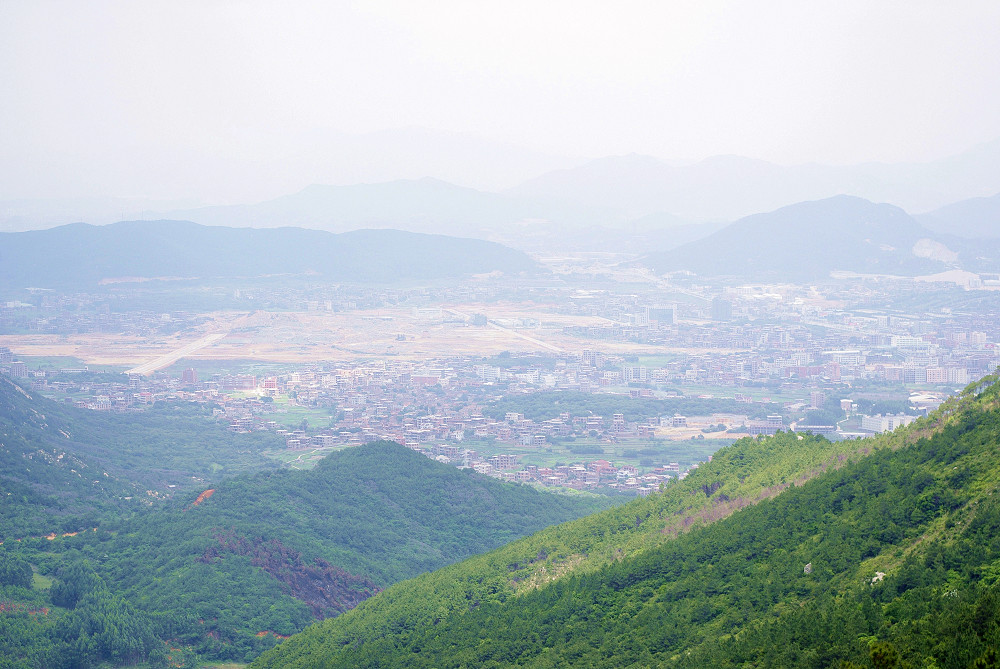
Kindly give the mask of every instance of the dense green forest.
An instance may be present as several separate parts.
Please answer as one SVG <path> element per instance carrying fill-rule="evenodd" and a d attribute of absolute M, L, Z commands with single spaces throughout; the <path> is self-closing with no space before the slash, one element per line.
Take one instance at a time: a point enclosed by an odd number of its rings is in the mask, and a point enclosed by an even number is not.
<path fill-rule="evenodd" d="M 245 472 L 276 469 L 278 464 L 262 451 L 282 446 L 278 437 L 267 433 L 235 434 L 211 418 L 211 408 L 197 403 L 158 403 L 140 414 L 114 415 L 63 405 L 28 391 L 5 376 L 0 376 L 0 493 L 0 540 L 74 531 L 96 526 L 101 520 L 146 508 L 180 490 L 203 489 L 213 482 Z"/>
<path fill-rule="evenodd" d="M 1000 502 L 995 494 L 1000 484 L 1000 393 L 996 377 L 989 377 L 927 418 L 891 435 L 844 443 L 840 452 L 819 438 L 780 435 L 773 439 L 738 441 L 681 483 L 661 494 L 545 531 L 494 552 L 396 586 L 338 618 L 314 626 L 258 658 L 254 667 L 497 667 L 501 666 L 946 667 L 996 667 L 1000 635 Z M 802 461 L 792 464 L 799 447 L 823 463 L 809 481 Z"/>
<path fill-rule="evenodd" d="M 105 542 L 94 536 L 88 542 L 98 570 L 119 585 L 138 606 L 162 617 L 167 615 L 185 642 L 212 656 L 237 659 L 256 654 L 263 642 L 254 635 L 264 630 L 286 635 L 300 630 L 317 617 L 338 615 L 388 585 L 491 549 L 552 524 L 608 507 L 613 501 L 607 497 L 557 495 L 521 485 L 509 485 L 437 463 L 393 442 L 379 442 L 331 454 L 314 469 L 240 477 L 223 483 L 202 503 L 135 519 Z"/>
<path fill-rule="evenodd" d="M 95 528 L 69 537 L 8 542 L 0 556 L 0 583 L 11 587 L 0 595 L 0 653 L 18 667 L 86 666 L 100 661 L 118 665 L 145 658 L 160 664 L 194 662 L 196 658 L 246 661 L 317 619 L 338 615 L 393 583 L 491 549 L 552 524 L 579 517 L 615 504 L 613 498 L 591 495 L 558 495 L 522 485 L 507 484 L 438 463 L 392 442 L 380 442 L 331 454 L 311 471 L 285 470 L 242 475 L 182 495 L 117 521 L 106 517 Z M 34 580 L 53 583 L 47 593 Z"/>
<path fill-rule="evenodd" d="M 522 413 L 528 419 L 540 421 L 559 417 L 560 413 L 566 412 L 573 416 L 599 415 L 609 420 L 614 413 L 623 413 L 626 421 L 637 421 L 668 415 L 710 415 L 714 413 L 746 414 L 753 418 L 762 418 L 769 414 L 781 413 L 781 407 L 775 404 L 766 405 L 741 403 L 731 399 L 710 399 L 683 397 L 661 399 L 647 398 L 632 398 L 611 394 L 596 394 L 573 391 L 549 391 L 526 394 L 508 395 L 484 408 L 484 413 L 495 418 L 501 418 L 508 412 Z"/>

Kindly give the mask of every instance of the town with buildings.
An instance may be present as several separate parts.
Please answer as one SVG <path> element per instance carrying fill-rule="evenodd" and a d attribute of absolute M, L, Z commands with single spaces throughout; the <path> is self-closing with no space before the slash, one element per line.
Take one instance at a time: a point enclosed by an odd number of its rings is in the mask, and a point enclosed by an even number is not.
<path fill-rule="evenodd" d="M 0 370 L 54 398 L 95 411 L 135 412 L 161 400 L 204 402 L 235 432 L 271 431 L 283 440 L 286 459 L 301 462 L 331 450 L 382 439 L 395 440 L 439 461 L 507 480 L 554 486 L 646 494 L 710 456 L 710 450 L 742 437 L 796 429 L 844 439 L 888 431 L 915 419 L 1000 364 L 1000 320 L 993 311 L 922 307 L 953 294 L 995 296 L 988 276 L 975 286 L 957 287 L 899 279 L 832 281 L 823 285 L 699 285 L 686 276 L 624 286 L 605 278 L 584 280 L 564 272 L 564 278 L 531 284 L 499 281 L 391 289 L 352 286 L 227 288 L 222 305 L 264 314 L 282 310 L 328 317 L 357 314 L 375 331 L 400 329 L 392 341 L 404 345 L 432 326 L 448 329 L 458 341 L 490 329 L 524 345 L 516 350 L 414 356 L 363 352 L 333 360 L 288 361 L 189 358 L 149 373 L 34 357 L 18 342 L 63 335 L 134 337 L 188 336 L 211 319 L 198 309 L 158 312 L 142 308 L 141 293 L 60 295 L 41 293 L 34 302 L 8 302 L 0 311 Z M 561 396 L 574 398 L 573 409 L 531 414 L 532 397 L 551 404 Z M 709 439 L 699 456 L 671 457 L 671 445 L 694 445 Z M 263 332 L 260 317 L 229 338 Z M 405 331 L 403 321 L 419 326 Z"/>

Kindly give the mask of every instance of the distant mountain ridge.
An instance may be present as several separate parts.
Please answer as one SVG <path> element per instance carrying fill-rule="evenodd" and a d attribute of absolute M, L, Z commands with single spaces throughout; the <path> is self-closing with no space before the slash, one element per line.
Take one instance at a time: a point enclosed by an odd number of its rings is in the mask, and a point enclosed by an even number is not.
<path fill-rule="evenodd" d="M 693 220 L 730 220 L 749 213 L 764 211 L 797 201 L 844 193 L 843 180 L 836 168 L 816 165 L 785 167 L 763 161 L 736 156 L 716 156 L 692 165 L 671 165 L 649 156 L 634 154 L 601 158 L 579 167 L 551 172 L 529 180 L 504 192 L 509 195 L 547 202 L 577 202 L 590 206 L 616 209 L 637 217 L 656 212 L 666 212 Z"/>
<path fill-rule="evenodd" d="M 577 166 L 549 171 L 505 190 L 493 192 L 464 187 L 433 178 L 333 186 L 313 185 L 299 192 L 254 204 L 170 211 L 167 215 L 208 224 L 266 227 L 292 225 L 337 231 L 368 227 L 389 227 L 492 239 L 519 248 L 576 249 L 632 251 L 636 248 L 670 247 L 669 234 L 679 226 L 709 222 L 716 224 L 806 201 L 818 200 L 843 194 L 897 205 L 909 211 L 925 211 L 973 196 L 996 193 L 1000 187 L 1000 139 L 951 158 L 924 164 L 872 164 L 845 166 L 810 164 L 787 166 L 739 156 L 714 156 L 693 164 L 673 164 L 640 154 L 599 158 Z M 683 235 L 689 238 L 707 234 L 707 230 L 692 229 Z"/>
<path fill-rule="evenodd" d="M 784 165 L 733 155 L 713 156 L 692 164 L 670 163 L 644 154 L 609 156 L 583 162 L 550 156 L 535 163 L 513 147 L 466 141 L 461 137 L 428 132 L 400 132 L 368 137 L 382 148 L 376 154 L 404 159 L 395 173 L 378 166 L 368 151 L 360 149 L 351 169 L 330 172 L 321 161 L 305 170 L 318 182 L 294 192 L 252 203 L 180 208 L 169 204 L 137 199 L 93 198 L 0 201 L 0 230 L 27 230 L 75 219 L 99 224 L 128 218 L 189 220 L 204 225 L 265 228 L 294 226 L 338 232 L 372 228 L 385 228 L 486 239 L 527 251 L 607 251 L 633 253 L 637 250 L 666 249 L 707 234 L 711 228 L 689 227 L 674 240 L 676 228 L 696 224 L 718 224 L 797 203 L 845 195 L 894 204 L 912 213 L 938 211 L 960 201 L 989 197 L 1000 192 L 1000 138 L 959 154 L 927 163 L 832 165 L 812 164 Z M 957 236 L 975 237 L 992 236 L 984 223 L 963 233 L 962 219 L 977 213 L 967 207 L 940 212 Z M 517 183 L 499 190 L 480 180 L 461 178 L 472 173 L 490 155 L 507 177 L 490 183 Z M 448 169 L 448 153 L 462 153 L 461 169 Z M 921 218 L 931 230 L 950 233 L 930 219 Z M 516 173 L 529 177 L 520 181 L 509 178 Z"/>
<path fill-rule="evenodd" d="M 387 228 L 438 233 L 490 240 L 523 250 L 557 249 L 570 250 L 610 250 L 630 252 L 640 249 L 672 247 L 672 235 L 683 227 L 685 239 L 698 237 L 702 230 L 685 219 L 658 212 L 633 220 L 623 212 L 608 207 L 566 202 L 537 201 L 531 198 L 477 190 L 430 178 L 379 183 L 362 183 L 348 186 L 312 185 L 298 192 L 255 204 L 208 207 L 167 212 L 167 216 L 210 225 L 243 226 L 263 228 L 289 225 L 339 232 L 363 228 Z"/>
<path fill-rule="evenodd" d="M 484 226 L 509 223 L 531 215 L 524 205 L 502 195 L 459 186 L 433 178 L 401 180 L 378 183 L 363 183 L 347 186 L 313 184 L 297 192 L 255 204 L 219 206 L 169 212 L 169 217 L 194 221 L 206 225 L 234 225 L 259 228 L 286 226 L 305 227 L 339 233 L 360 228 L 390 228 L 478 236 Z"/>
<path fill-rule="evenodd" d="M 629 253 L 649 248 L 666 249 L 709 233 L 710 228 L 690 227 L 673 240 L 675 227 L 703 223 L 717 224 L 796 203 L 845 194 L 880 202 L 890 202 L 910 212 L 929 212 L 966 199 L 991 196 L 1000 191 L 1000 138 L 959 154 L 927 163 L 832 165 L 812 164 L 782 165 L 742 156 L 716 155 L 692 164 L 672 163 L 641 154 L 602 157 L 585 162 L 565 157 L 545 156 L 494 143 L 473 141 L 466 137 L 419 130 L 375 134 L 343 143 L 340 136 L 329 149 L 354 158 L 341 170 L 320 161 L 305 167 L 315 185 L 253 203 L 178 208 L 148 200 L 117 198 L 0 201 L 0 230 L 28 230 L 72 220 L 102 223 L 129 218 L 190 220 L 200 224 L 239 227 L 295 226 L 339 232 L 368 228 L 387 228 L 485 239 L 529 251 L 596 250 Z M 507 175 L 498 180 L 474 178 L 480 167 Z M 394 172 L 379 162 L 391 156 L 402 161 Z M 302 138 L 319 147 L 332 138 Z M 362 146 L 369 140 L 380 148 L 373 153 Z M 287 177 L 275 188 L 292 190 Z M 484 156 L 494 156 L 496 165 L 484 166 Z M 655 219 L 664 227 L 651 228 L 647 224 Z M 496 190 L 501 183 L 517 184 Z M 461 155 L 456 163 L 447 157 Z"/>
<path fill-rule="evenodd" d="M 933 231 L 965 238 L 1000 238 L 1000 193 L 989 197 L 982 197 L 959 201 L 916 217 L 921 224 Z"/>
<path fill-rule="evenodd" d="M 522 249 L 531 246 L 530 238 L 539 236 L 559 242 L 571 241 L 577 235 L 593 228 L 621 228 L 625 221 L 621 213 L 604 208 L 586 207 L 571 203 L 547 203 L 469 188 L 432 178 L 376 183 L 362 183 L 343 186 L 314 184 L 294 193 L 254 204 L 207 207 L 167 212 L 166 216 L 211 225 L 259 227 L 294 226 L 338 232 L 367 228 L 387 228 L 485 239 Z"/>
<path fill-rule="evenodd" d="M 551 171 L 503 191 L 506 195 L 551 203 L 570 203 L 625 212 L 631 218 L 657 212 L 667 212 L 691 221 L 732 220 L 799 202 L 827 198 L 842 194 L 895 204 L 911 212 L 928 211 L 962 199 L 995 194 L 1000 188 L 1000 139 L 980 145 L 959 155 L 923 164 L 869 164 L 838 166 L 816 164 L 784 165 L 738 156 L 714 156 L 693 164 L 677 165 L 639 154 L 603 157 L 576 167 Z"/>
<path fill-rule="evenodd" d="M 798 203 L 767 213 L 753 215 L 739 220 L 706 237 L 665 252 L 649 254 L 642 263 L 661 273 L 685 270 L 701 275 L 727 275 L 753 280 L 811 281 L 828 277 L 834 271 L 911 276 L 932 274 L 955 268 L 985 271 L 1000 270 L 1000 245 L 969 241 L 932 232 L 921 226 L 914 218 L 898 207 L 844 195 L 817 201 Z"/>
<path fill-rule="evenodd" d="M 297 228 L 252 229 L 204 226 L 185 221 L 131 221 L 102 226 L 73 224 L 47 230 L 0 234 L 0 281 L 9 286 L 55 287 L 94 284 L 104 280 L 128 277 L 177 277 L 188 278 L 251 277 L 279 274 L 313 274 L 331 281 L 382 282 L 410 279 L 432 279 L 498 271 L 514 273 L 534 270 L 535 263 L 523 253 L 489 241 L 388 230 L 357 230 L 339 235 L 317 230 Z"/>

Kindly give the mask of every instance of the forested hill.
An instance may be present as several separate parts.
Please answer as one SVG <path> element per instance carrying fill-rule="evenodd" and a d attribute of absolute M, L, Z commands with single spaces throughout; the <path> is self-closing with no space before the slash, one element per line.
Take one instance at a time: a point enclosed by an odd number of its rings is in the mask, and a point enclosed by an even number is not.
<path fill-rule="evenodd" d="M 494 552 L 394 587 L 339 618 L 315 626 L 260 657 L 254 667 L 499 667 L 503 666 L 684 667 L 995 667 L 1000 633 L 1000 378 L 989 376 L 931 416 L 891 435 L 840 445 L 858 450 L 853 455 L 817 438 L 780 435 L 772 439 L 741 440 L 667 492 L 540 533 Z M 807 471 L 803 457 L 826 463 L 814 477 L 789 478 L 795 470 Z"/>
<path fill-rule="evenodd" d="M 535 264 L 526 254 L 489 241 L 389 230 L 360 230 L 339 234 L 299 228 L 258 229 L 204 226 L 185 221 L 127 221 L 101 227 L 80 223 L 44 230 L 16 233 L 0 233 L 0 280 L 5 286 L 54 288 L 97 284 L 102 281 L 143 278 L 242 278 L 281 275 L 315 276 L 326 280 L 360 282 L 388 282 L 412 279 L 422 280 L 494 272 L 516 273 L 534 270 Z"/>
<path fill-rule="evenodd" d="M 263 449 L 281 447 L 278 437 L 269 434 L 237 435 L 213 420 L 210 407 L 186 403 L 159 403 L 141 414 L 119 415 L 74 408 L 49 400 L 0 375 L 0 490 L 7 494 L 0 495 L 0 540 L 66 532 L 93 527 L 107 517 L 144 509 L 176 491 L 205 488 L 223 477 L 250 471 L 275 469 L 279 465 L 262 454 Z"/>
<path fill-rule="evenodd" d="M 172 647 L 177 657 L 248 662 L 283 636 L 293 634 L 317 619 L 338 615 L 391 584 L 487 550 L 550 525 L 609 507 L 612 498 L 589 495 L 562 495 L 498 481 L 438 463 L 393 442 L 380 442 L 334 452 L 309 471 L 284 470 L 239 476 L 206 489 L 177 496 L 169 505 L 57 541 L 37 540 L 16 544 L 22 558 L 56 581 L 48 602 L 36 593 L 15 592 L 10 615 L 0 610 L 0 657 L 21 658 L 21 666 L 71 666 L 75 646 L 88 636 L 95 641 L 81 652 L 81 665 L 107 661 L 116 666 Z M 53 609 L 46 626 L 24 625 L 31 617 L 16 607 L 32 603 L 69 609 Z M 91 621 L 91 615 L 100 618 L 109 598 L 121 603 L 121 616 Z M 64 590 L 76 594 L 72 600 L 60 599 Z M 82 616 L 87 622 L 75 628 L 72 621 Z M 3 567 L 5 547 L 0 547 L 0 573 Z M 0 603 L 10 596 L 0 588 Z"/>

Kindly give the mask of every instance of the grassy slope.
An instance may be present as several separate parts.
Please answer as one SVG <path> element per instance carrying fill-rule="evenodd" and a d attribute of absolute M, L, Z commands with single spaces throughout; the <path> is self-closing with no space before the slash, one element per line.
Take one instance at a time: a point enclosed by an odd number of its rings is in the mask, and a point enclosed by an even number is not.
<path fill-rule="evenodd" d="M 380 665 L 448 666 L 593 664 L 610 666 L 678 661 L 697 656 L 706 662 L 734 662 L 735 652 L 712 644 L 743 642 L 756 634 L 765 640 L 743 654 L 761 662 L 761 648 L 771 648 L 767 630 L 791 633 L 800 607 L 822 606 L 829 617 L 843 611 L 827 601 L 873 590 L 857 586 L 878 571 L 888 572 L 886 593 L 905 566 L 912 571 L 928 550 L 962 552 L 961 546 L 977 546 L 996 509 L 988 500 L 997 483 L 997 390 L 987 381 L 906 430 L 867 441 L 834 443 L 785 435 L 762 441 L 745 440 L 719 453 L 711 464 L 663 494 L 541 532 L 488 554 L 396 586 L 340 618 L 313 627 L 260 658 L 255 666 L 371 666 Z M 975 574 L 1000 568 L 989 551 L 968 559 L 952 558 L 963 598 L 974 600 L 989 594 Z M 820 477 L 719 523 L 700 527 L 815 474 Z M 870 621 L 853 625 L 873 638 L 892 638 L 874 615 Z M 840 659 L 866 660 L 864 644 L 855 639 L 841 648 Z M 899 605 L 890 593 L 880 609 Z M 963 615 L 953 611 L 942 625 Z M 900 636 L 896 642 L 916 653 Z"/>

